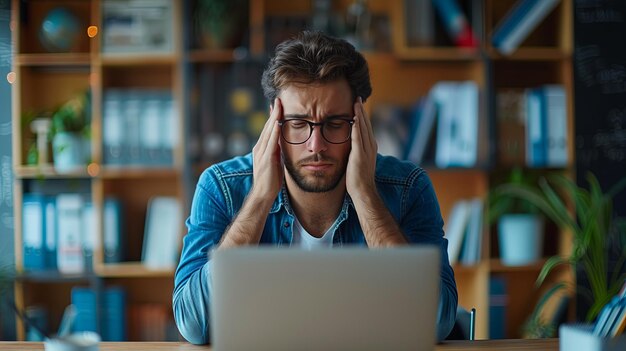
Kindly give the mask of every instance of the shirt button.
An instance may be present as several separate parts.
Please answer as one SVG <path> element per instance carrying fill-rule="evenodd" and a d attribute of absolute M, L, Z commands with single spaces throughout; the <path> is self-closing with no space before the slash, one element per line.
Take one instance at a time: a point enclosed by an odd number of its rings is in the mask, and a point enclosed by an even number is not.
<path fill-rule="evenodd" d="M 288 228 L 290 226 L 289 222 L 284 222 L 283 226 L 286 228 Z"/>

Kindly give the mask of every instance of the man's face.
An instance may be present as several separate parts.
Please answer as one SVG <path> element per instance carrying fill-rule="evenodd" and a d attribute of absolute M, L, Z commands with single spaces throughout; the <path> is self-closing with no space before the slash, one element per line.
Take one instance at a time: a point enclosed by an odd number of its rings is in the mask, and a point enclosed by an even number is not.
<path fill-rule="evenodd" d="M 321 126 L 314 126 L 312 135 L 305 143 L 295 145 L 288 143 L 281 137 L 281 147 L 287 174 L 300 189 L 309 192 L 325 192 L 335 189 L 344 178 L 351 146 L 350 138 L 345 143 L 333 144 L 323 138 Z M 339 119 L 352 120 L 354 115 L 352 96 L 349 86 L 344 78 L 330 83 L 307 85 L 290 85 L 281 90 L 279 97 L 282 101 L 284 120 L 293 119 L 299 119 L 319 123 L 332 119 Z"/>

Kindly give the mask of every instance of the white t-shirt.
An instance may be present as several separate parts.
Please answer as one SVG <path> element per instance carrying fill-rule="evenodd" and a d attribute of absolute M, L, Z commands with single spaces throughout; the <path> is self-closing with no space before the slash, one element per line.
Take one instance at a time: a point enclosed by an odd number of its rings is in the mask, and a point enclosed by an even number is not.
<path fill-rule="evenodd" d="M 304 229 L 296 216 L 292 228 L 293 237 L 292 246 L 299 247 L 306 250 L 310 250 L 328 248 L 332 247 L 334 235 L 337 227 L 339 217 L 336 220 L 324 234 L 322 237 L 318 238 L 313 236 Z"/>

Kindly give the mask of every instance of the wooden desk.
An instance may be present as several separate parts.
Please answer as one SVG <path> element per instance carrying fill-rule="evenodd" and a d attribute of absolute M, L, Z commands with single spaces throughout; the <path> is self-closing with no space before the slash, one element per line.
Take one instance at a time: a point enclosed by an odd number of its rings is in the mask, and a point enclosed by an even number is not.
<path fill-rule="evenodd" d="M 488 340 L 466 341 L 447 341 L 436 346 L 435 351 L 460 351 L 507 350 L 559 351 L 558 339 L 543 339 L 529 340 L 515 339 L 513 340 Z M 136 351 L 205 351 L 211 350 L 210 346 L 197 346 L 182 342 L 104 342 L 100 344 L 100 351 L 121 351 L 125 350 Z M 0 342 L 0 350 L 22 351 L 31 350 L 44 350 L 44 343 L 30 342 Z"/>

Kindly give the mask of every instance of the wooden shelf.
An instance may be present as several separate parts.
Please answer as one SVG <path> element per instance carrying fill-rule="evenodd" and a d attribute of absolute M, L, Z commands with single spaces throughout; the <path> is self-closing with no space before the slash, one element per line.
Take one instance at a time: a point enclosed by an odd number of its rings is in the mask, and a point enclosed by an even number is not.
<path fill-rule="evenodd" d="M 233 63 L 236 59 L 236 54 L 234 50 L 224 49 L 226 50 L 194 50 L 189 53 L 189 61 L 195 63 Z"/>
<path fill-rule="evenodd" d="M 535 263 L 527 265 L 519 266 L 509 266 L 502 263 L 500 259 L 490 259 L 489 264 L 490 262 L 490 268 L 493 273 L 498 273 L 521 272 L 531 272 L 535 271 L 539 273 L 547 259 L 544 258 Z"/>
<path fill-rule="evenodd" d="M 88 281 L 96 278 L 95 274 L 91 273 L 71 274 L 63 274 L 58 271 L 54 270 L 41 270 L 43 271 L 25 272 L 19 273 L 16 278 L 16 280 L 24 282 L 47 283 L 53 283 L 58 282 L 63 283 Z"/>
<path fill-rule="evenodd" d="M 481 54 L 479 49 L 469 49 L 450 47 L 412 47 L 395 53 L 396 57 L 402 60 L 425 61 L 472 61 L 481 59 Z"/>
<path fill-rule="evenodd" d="M 571 53 L 566 52 L 559 48 L 545 47 L 524 47 L 518 49 L 512 54 L 508 56 L 500 54 L 498 51 L 493 48 L 487 49 L 487 53 L 490 58 L 494 60 L 526 61 L 559 61 L 571 58 Z"/>
<path fill-rule="evenodd" d="M 19 54 L 15 56 L 15 64 L 22 66 L 89 66 L 90 64 L 91 57 L 89 53 L 46 53 L 44 54 Z"/>
<path fill-rule="evenodd" d="M 177 63 L 179 59 L 178 55 L 169 53 L 165 54 L 147 54 L 143 53 L 131 54 L 111 54 L 107 53 L 105 54 L 101 54 L 100 58 L 102 65 L 109 66 L 122 66 L 145 65 L 172 65 Z"/>
<path fill-rule="evenodd" d="M 28 179 L 51 178 L 61 179 L 68 178 L 92 178 L 87 172 L 87 168 L 71 172 L 64 172 L 60 173 L 51 165 L 47 165 L 45 166 L 19 166 L 15 168 L 14 173 L 15 177 L 19 179 Z"/>
<path fill-rule="evenodd" d="M 101 265 L 95 268 L 96 274 L 101 277 L 108 278 L 124 278 L 131 277 L 135 278 L 144 277 L 174 277 L 174 269 L 156 269 L 145 266 L 142 262 L 123 262 L 122 263 L 106 264 Z"/>
<path fill-rule="evenodd" d="M 138 178 L 172 178 L 180 176 L 180 171 L 177 169 L 169 167 L 156 167 L 134 166 L 102 166 L 102 168 L 99 177 L 106 179 Z"/>

